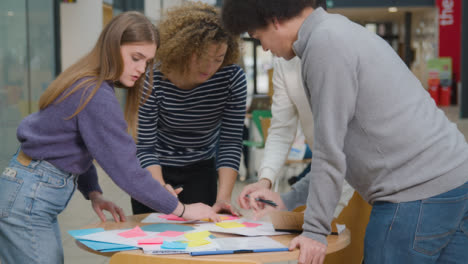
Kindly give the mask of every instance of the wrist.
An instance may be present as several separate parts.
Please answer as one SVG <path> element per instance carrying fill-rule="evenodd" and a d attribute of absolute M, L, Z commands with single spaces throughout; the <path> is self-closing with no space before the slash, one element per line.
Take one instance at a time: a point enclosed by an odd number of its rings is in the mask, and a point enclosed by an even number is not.
<path fill-rule="evenodd" d="M 99 198 L 102 197 L 102 193 L 101 193 L 97 191 L 91 191 L 88 195 L 88 196 L 90 200 L 94 200 Z"/>
<path fill-rule="evenodd" d="M 176 209 L 171 213 L 177 216 L 182 217 L 185 212 L 185 205 L 183 203 L 179 202 L 176 208 Z"/>
<path fill-rule="evenodd" d="M 181 213 L 179 213 L 181 214 L 177 216 L 184 218 L 183 217 L 183 216 L 185 212 L 185 204 L 182 203 L 183 208 Z"/>
<path fill-rule="evenodd" d="M 269 179 L 265 178 L 261 178 L 258 182 L 261 186 L 267 188 L 267 189 L 271 189 L 272 183 Z"/>
<path fill-rule="evenodd" d="M 224 202 L 229 203 L 231 202 L 230 196 L 224 197 L 225 196 L 221 197 L 217 197 L 216 202 L 216 203 L 220 202 Z"/>

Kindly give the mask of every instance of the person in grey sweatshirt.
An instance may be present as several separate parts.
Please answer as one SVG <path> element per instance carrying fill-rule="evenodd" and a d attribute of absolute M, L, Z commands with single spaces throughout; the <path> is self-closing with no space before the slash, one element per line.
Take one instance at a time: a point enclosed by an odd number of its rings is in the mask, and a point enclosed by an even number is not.
<path fill-rule="evenodd" d="M 225 0 L 222 12 L 224 26 L 233 33 L 247 32 L 260 41 L 264 50 L 269 50 L 275 55 L 289 60 L 296 55 L 301 59 L 304 84 L 314 118 L 315 133 L 311 171 L 308 176 L 289 192 L 280 196 L 268 190 L 260 190 L 249 195 L 249 205 L 260 216 L 271 210 L 264 208 L 254 200 L 260 197 L 278 202 L 280 209 L 291 209 L 300 204 L 307 204 L 304 220 L 303 233 L 291 242 L 290 249 L 300 247 L 299 263 L 322 263 L 326 253 L 326 237 L 330 232 L 330 223 L 341 192 L 344 178 L 374 207 L 366 230 L 364 263 L 468 263 L 468 146 L 463 135 L 435 104 L 418 80 L 389 45 L 384 40 L 357 24 L 340 15 L 329 14 L 321 8 L 313 9 L 315 0 Z"/>
<path fill-rule="evenodd" d="M 97 161 L 114 182 L 127 193 L 147 206 L 167 214 L 171 213 L 192 220 L 208 218 L 218 221 L 219 217 L 210 206 L 200 203 L 184 205 L 152 176 L 149 171 L 141 167 L 136 155 L 136 144 L 129 131 L 135 135 L 138 108 L 143 92 L 144 72 L 152 67 L 159 37 L 157 29 L 143 14 L 136 12 L 125 12 L 112 19 L 103 30 L 94 48 L 86 55 L 58 76 L 39 99 L 39 111 L 28 116 L 21 122 L 17 130 L 17 137 L 21 145 L 0 177 L 0 260 L 1 264 L 64 263 L 62 244 L 57 217 L 66 207 L 77 186 L 84 196 L 91 201 L 91 205 L 102 221 L 106 220 L 102 210 L 111 211 L 115 221 L 125 221 L 125 215 L 121 208 L 103 198 L 93 160 Z M 128 89 L 125 116 L 115 95 L 114 84 Z"/>

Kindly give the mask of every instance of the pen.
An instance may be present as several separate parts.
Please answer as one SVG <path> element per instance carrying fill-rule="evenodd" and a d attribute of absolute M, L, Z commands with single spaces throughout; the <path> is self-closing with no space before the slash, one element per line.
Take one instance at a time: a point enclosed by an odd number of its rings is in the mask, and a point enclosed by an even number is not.
<path fill-rule="evenodd" d="M 256 201 L 264 203 L 273 207 L 277 207 L 277 204 L 274 202 L 273 201 L 260 198 L 255 198 Z M 245 194 L 245 197 L 249 197 L 248 193 L 246 196 Z"/>

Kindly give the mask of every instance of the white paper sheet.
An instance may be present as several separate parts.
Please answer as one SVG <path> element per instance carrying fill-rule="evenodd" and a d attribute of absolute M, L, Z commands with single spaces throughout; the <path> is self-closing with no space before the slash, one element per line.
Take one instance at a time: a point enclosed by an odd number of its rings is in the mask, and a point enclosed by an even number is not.
<path fill-rule="evenodd" d="M 242 218 L 237 220 L 231 221 L 223 221 L 226 222 L 235 222 L 242 223 L 244 222 L 259 223 L 263 224 L 254 228 L 250 227 L 228 228 L 219 227 L 214 223 L 202 223 L 197 225 L 197 229 L 201 230 L 205 230 L 213 232 L 226 233 L 241 235 L 246 236 L 267 236 L 280 235 L 289 234 L 289 232 L 281 232 L 275 231 L 273 226 L 270 222 L 257 221 L 253 221 Z"/>

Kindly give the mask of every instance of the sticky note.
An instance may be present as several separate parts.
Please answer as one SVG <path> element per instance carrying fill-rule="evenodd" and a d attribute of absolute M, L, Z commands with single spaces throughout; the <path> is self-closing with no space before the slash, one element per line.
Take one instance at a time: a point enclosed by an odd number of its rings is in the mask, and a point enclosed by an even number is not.
<path fill-rule="evenodd" d="M 199 239 L 201 240 L 192 240 L 188 242 L 188 247 L 196 247 L 209 244 L 211 243 L 210 241 L 203 239 Z"/>
<path fill-rule="evenodd" d="M 161 246 L 162 249 L 178 249 L 185 250 L 187 246 L 187 243 L 173 242 L 168 241 L 164 241 L 162 245 Z"/>
<path fill-rule="evenodd" d="M 220 216 L 220 217 L 222 221 L 231 220 L 235 220 L 239 219 L 239 217 L 230 215 L 231 216 Z"/>
<path fill-rule="evenodd" d="M 237 222 L 219 222 L 221 223 L 216 223 L 217 226 L 224 228 L 235 228 L 244 227 L 246 226 Z"/>
<path fill-rule="evenodd" d="M 161 237 L 155 237 L 153 238 L 141 239 L 137 241 L 139 245 L 144 245 L 159 244 L 163 244 L 163 238 Z"/>
<path fill-rule="evenodd" d="M 210 236 L 212 234 L 208 231 L 202 231 L 200 232 L 186 233 L 184 236 L 189 240 L 198 240 L 203 239 Z"/>
<path fill-rule="evenodd" d="M 130 230 L 119 233 L 118 234 L 118 235 L 126 238 L 130 238 L 137 237 L 145 236 L 147 235 L 144 231 L 143 232 L 139 226 L 136 226 L 136 227 Z"/>
<path fill-rule="evenodd" d="M 246 222 L 241 223 L 247 227 L 252 228 L 254 228 L 258 226 L 262 225 L 262 224 L 247 222 Z"/>
<path fill-rule="evenodd" d="M 168 215 L 160 215 L 159 218 L 162 218 L 167 220 L 176 221 L 185 221 L 187 220 L 183 218 L 172 214 Z"/>
<path fill-rule="evenodd" d="M 172 237 L 176 237 L 184 234 L 184 232 L 172 231 L 164 231 L 166 232 L 162 232 L 157 235 L 161 236 Z"/>

